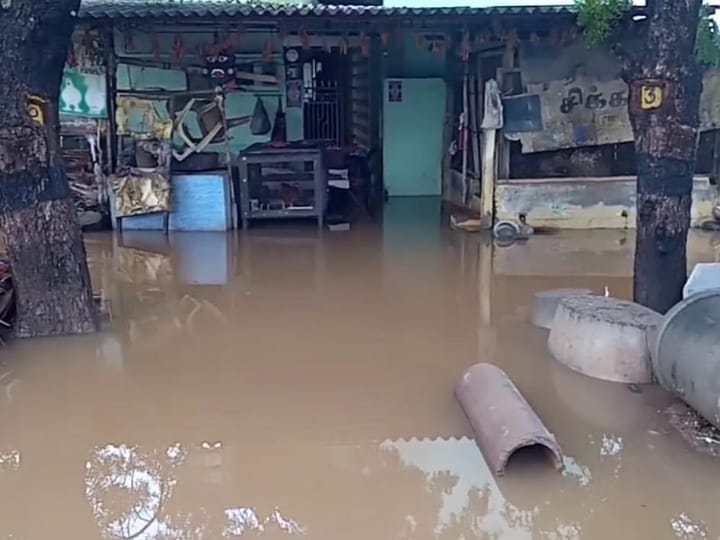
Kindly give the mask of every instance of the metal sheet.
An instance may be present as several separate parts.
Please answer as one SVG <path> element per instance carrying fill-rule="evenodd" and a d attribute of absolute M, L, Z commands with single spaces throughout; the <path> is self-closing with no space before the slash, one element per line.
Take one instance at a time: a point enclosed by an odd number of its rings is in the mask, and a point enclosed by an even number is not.
<path fill-rule="evenodd" d="M 625 82 L 619 79 L 607 81 L 599 81 L 588 76 L 560 81 L 554 81 L 548 84 L 546 90 L 539 93 L 540 106 L 544 131 L 524 133 L 519 136 L 525 153 L 567 148 L 633 141 L 633 135 L 627 111 L 628 88 Z"/>

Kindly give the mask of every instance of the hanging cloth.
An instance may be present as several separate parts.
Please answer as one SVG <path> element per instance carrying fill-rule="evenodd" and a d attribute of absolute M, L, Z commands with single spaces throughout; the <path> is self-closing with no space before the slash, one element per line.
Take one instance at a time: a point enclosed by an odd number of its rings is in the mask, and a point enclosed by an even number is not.
<path fill-rule="evenodd" d="M 503 129 L 503 107 L 500 90 L 498 84 L 494 79 L 490 79 L 485 83 L 484 102 L 484 112 L 481 125 L 481 129 Z"/>

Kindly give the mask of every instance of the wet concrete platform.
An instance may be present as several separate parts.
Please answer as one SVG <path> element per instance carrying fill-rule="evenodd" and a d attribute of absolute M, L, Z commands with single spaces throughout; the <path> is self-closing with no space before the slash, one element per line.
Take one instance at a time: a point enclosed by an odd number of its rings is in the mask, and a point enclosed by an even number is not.
<path fill-rule="evenodd" d="M 624 385 L 589 380 L 554 363 L 545 349 L 546 332 L 529 325 L 528 310 L 534 291 L 566 287 L 588 287 L 598 294 L 629 297 L 633 238 L 622 231 L 566 233 L 531 239 L 526 245 L 494 250 L 489 238 L 448 230 L 436 201 L 390 201 L 383 224 L 360 224 L 344 234 L 319 233 L 313 224 L 259 227 L 244 234 L 148 235 L 86 237 L 94 286 L 112 301 L 113 326 L 102 335 L 22 343 L 1 352 L 8 377 L 0 379 L 0 538 L 21 540 L 122 538 L 159 539 L 281 538 L 297 536 L 323 540 L 499 538 L 504 539 L 704 538 L 720 536 L 713 462 L 690 451 L 660 413 L 669 398 L 655 388 L 632 392 Z M 515 465 L 499 483 L 493 478 L 473 440 L 471 430 L 452 394 L 456 379 L 478 361 L 494 363 L 506 371 L 561 444 L 566 454 L 563 476 L 545 467 Z M 714 238 L 695 232 L 690 243 L 691 263 L 715 261 Z"/>

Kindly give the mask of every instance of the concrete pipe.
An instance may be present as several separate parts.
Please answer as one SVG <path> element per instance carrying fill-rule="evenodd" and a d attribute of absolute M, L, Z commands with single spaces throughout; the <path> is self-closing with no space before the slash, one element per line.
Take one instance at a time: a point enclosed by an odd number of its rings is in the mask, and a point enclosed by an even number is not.
<path fill-rule="evenodd" d="M 720 430 L 720 290 L 711 290 L 692 295 L 675 306 L 669 311 L 658 333 L 653 348 L 652 361 L 655 375 L 658 381 L 663 387 L 677 395 Z"/>
<path fill-rule="evenodd" d="M 643 306 L 630 302 L 613 298 L 594 296 L 574 296 L 563 299 L 558 306 L 548 339 L 548 349 L 556 360 L 568 367 L 587 376 L 614 382 L 644 384 L 651 383 L 653 379 L 648 342 L 648 333 L 663 320 L 661 315 Z"/>
<path fill-rule="evenodd" d="M 478 444 L 490 468 L 499 476 L 503 475 L 511 457 L 521 449 L 531 447 L 541 447 L 556 469 L 562 469 L 562 452 L 555 438 L 548 430 L 532 408 L 509 378 L 501 369 L 489 364 L 477 364 L 469 369 L 458 382 L 455 391 L 456 396 L 471 424 Z"/>
<path fill-rule="evenodd" d="M 558 304 L 566 297 L 573 296 L 592 295 L 591 289 L 577 288 L 559 289 L 547 290 L 538 292 L 534 295 L 531 310 L 531 322 L 533 325 L 541 328 L 550 329 L 554 320 Z"/>

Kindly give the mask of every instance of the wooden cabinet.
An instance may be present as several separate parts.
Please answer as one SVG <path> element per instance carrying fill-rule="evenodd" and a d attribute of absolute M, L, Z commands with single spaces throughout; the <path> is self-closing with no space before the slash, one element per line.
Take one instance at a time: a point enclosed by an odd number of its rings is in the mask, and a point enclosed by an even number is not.
<path fill-rule="evenodd" d="M 316 146 L 303 143 L 290 143 L 282 146 L 267 144 L 254 145 L 241 153 L 239 160 L 240 212 L 243 228 L 247 228 L 249 221 L 255 219 L 316 218 L 319 227 L 323 226 L 327 197 L 327 176 L 323 149 Z"/>

